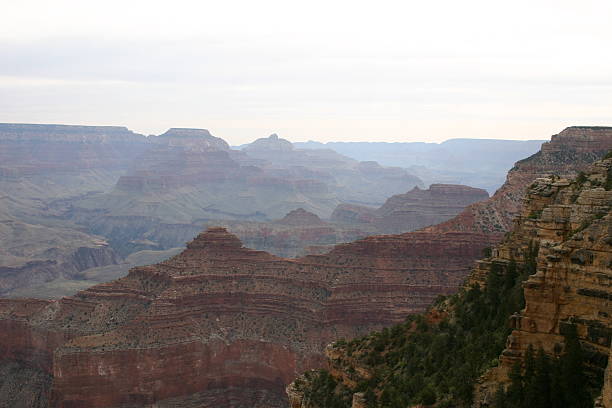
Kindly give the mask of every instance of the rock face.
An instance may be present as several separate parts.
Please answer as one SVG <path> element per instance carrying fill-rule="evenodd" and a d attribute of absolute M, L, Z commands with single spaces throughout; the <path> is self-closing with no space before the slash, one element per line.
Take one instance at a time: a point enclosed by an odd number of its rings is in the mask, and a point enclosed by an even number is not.
<path fill-rule="evenodd" d="M 266 138 L 261 138 L 246 146 L 244 150 L 248 152 L 260 151 L 269 152 L 287 152 L 293 150 L 293 144 L 285 139 L 279 138 L 277 134 L 273 134 Z"/>
<path fill-rule="evenodd" d="M 444 223 L 431 227 L 431 231 L 456 231 L 507 232 L 512 226 L 512 221 L 519 212 L 521 207 L 521 201 L 528 187 L 536 178 L 554 174 L 563 177 L 572 177 L 595 161 L 601 159 L 612 147 L 612 127 L 569 127 L 558 134 L 552 136 L 551 141 L 543 144 L 541 151 L 526 159 L 519 161 L 509 172 L 505 183 L 490 199 L 484 202 L 472 204 L 456 217 Z"/>
<path fill-rule="evenodd" d="M 329 371 L 309 372 L 301 376 L 286 389 L 293 408 L 319 408 L 333 397 L 335 406 L 348 406 L 360 407 L 364 390 L 380 406 L 406 406 L 419 400 L 423 382 L 434 392 L 430 400 L 470 407 L 473 399 L 459 396 L 456 380 L 475 388 L 474 407 L 496 407 L 501 387 L 509 387 L 511 369 L 518 361 L 526 370 L 527 349 L 542 350 L 550 357 L 548 365 L 536 363 L 537 383 L 529 382 L 525 395 L 533 386 L 545 401 L 553 399 L 545 390 L 560 392 L 558 368 L 569 363 L 562 356 L 569 353 L 567 335 L 575 328 L 585 362 L 585 373 L 595 391 L 602 394 L 596 403 L 596 407 L 610 407 L 610 373 L 612 326 L 610 311 L 612 272 L 612 151 L 604 159 L 589 166 L 574 181 L 556 176 L 536 179 L 529 187 L 520 213 L 514 221 L 514 227 L 499 245 L 492 249 L 491 256 L 478 262 L 460 294 L 433 306 L 425 316 L 413 317 L 409 322 L 360 338 L 331 344 L 326 349 Z M 502 317 L 496 314 L 506 311 L 512 330 L 505 345 L 494 338 L 509 332 Z M 582 403 L 588 402 L 589 394 L 577 381 L 570 393 L 580 396 Z M 500 350 L 499 364 L 491 369 L 491 360 Z M 522 304 L 517 289 L 522 289 L 526 306 L 521 310 Z M 465 357 L 477 372 L 465 370 Z M 468 339 L 465 348 L 457 347 L 460 338 Z M 580 364 L 576 364 L 576 375 L 581 376 Z M 473 349 L 474 344 L 484 344 L 482 348 Z M 402 404 L 395 402 L 400 395 Z"/>
<path fill-rule="evenodd" d="M 434 229 L 391 236 L 374 236 L 353 243 L 338 245 L 329 254 L 287 259 L 244 248 L 238 239 L 223 229 L 213 228 L 197 237 L 182 254 L 156 265 L 132 269 L 127 277 L 97 286 L 55 302 L 17 301 L 0 301 L 0 351 L 5 364 L 18 362 L 35 368 L 41 376 L 52 375 L 51 406 L 78 407 L 143 406 L 155 404 L 162 406 L 280 406 L 285 403 L 284 388 L 298 372 L 323 365 L 322 350 L 333 339 L 352 337 L 402 321 L 407 314 L 424 310 L 437 295 L 452 293 L 462 283 L 471 263 L 502 234 L 479 228 Z M 601 156 L 601 144 L 585 146 L 578 134 L 560 141 L 576 147 L 552 154 L 569 172 L 584 168 L 582 158 Z M 528 165 L 543 169 L 549 156 L 542 154 L 532 158 Z M 526 180 L 535 173 L 519 165 L 525 172 L 523 177 L 518 171 L 512 176 Z M 579 252 L 578 262 L 590 263 L 590 255 Z M 376 170 L 375 166 L 366 165 L 364 171 Z M 15 399 L 10 393 L 2 398 Z"/>
<path fill-rule="evenodd" d="M 574 181 L 556 177 L 538 179 L 530 186 L 521 214 L 517 217 L 512 235 L 493 251 L 493 258 L 480 262 L 470 281 L 483 284 L 483 278 L 492 272 L 492 264 L 506 264 L 512 259 L 522 260 L 530 247 L 538 245 L 537 272 L 523 284 L 526 306 L 520 313 L 511 317 L 512 334 L 508 338 L 507 345 L 500 358 L 500 366 L 488 372 L 478 390 L 477 403 L 485 404 L 492 399 L 498 385 L 507 383 L 510 370 L 515 361 L 522 361 L 529 346 L 536 349 L 542 348 L 548 355 L 558 355 L 563 351 L 564 335 L 568 326 L 576 326 L 581 345 L 587 356 L 587 365 L 594 376 L 602 377 L 608 363 L 612 337 L 612 319 L 610 312 L 612 273 L 612 157 L 593 165 Z M 604 389 L 604 407 L 612 406 L 608 389 Z"/>
<path fill-rule="evenodd" d="M 301 208 L 290 212 L 282 219 L 277 222 L 285 225 L 300 226 L 305 226 L 324 225 L 325 223 L 315 214 L 309 212 Z"/>
<path fill-rule="evenodd" d="M 245 232 L 246 243 L 261 243 L 260 248 L 272 249 L 284 256 L 303 254 L 309 245 L 323 247 L 366 236 L 354 228 L 337 228 L 320 224 L 318 230 L 275 223 L 272 243 L 265 242 L 270 233 L 257 240 L 253 235 L 261 226 L 252 226 L 253 221 L 271 222 L 300 207 L 317 214 L 329 215 L 342 197 L 357 189 L 339 183 L 332 174 L 338 170 L 346 180 L 359 179 L 354 184 L 359 185 L 365 178 L 356 168 L 357 162 L 331 151 L 295 152 L 289 142 L 273 137 L 254 144 L 255 158 L 242 151 L 231 150 L 227 143 L 204 129 L 173 128 L 161 135 L 145 137 L 123 127 L 10 124 L 0 124 L 0 266 L 5 272 L 0 282 L 0 294 L 21 287 L 64 278 L 73 279 L 81 267 L 78 262 L 79 252 L 88 248 L 97 260 L 89 266 L 102 266 L 99 262 L 115 262 L 120 258 L 141 250 L 164 250 L 182 246 L 213 220 L 248 222 L 237 229 Z M 419 181 L 402 170 L 381 168 L 379 172 L 396 186 L 412 186 Z M 267 154 L 285 160 L 281 166 L 261 158 Z M 283 244 L 280 229 L 290 241 Z M 105 242 L 104 252 L 98 245 Z"/>
<path fill-rule="evenodd" d="M 547 140 L 533 140 L 451 139 L 441 143 L 403 142 L 329 142 L 324 144 L 315 142 L 293 143 L 296 148 L 322 149 L 327 148 L 357 160 L 374 160 L 384 166 L 396 166 L 405 168 L 422 179 L 425 185 L 441 183 L 448 184 L 462 184 L 482 188 L 493 194 L 505 180 L 507 171 L 519 160 L 529 156 L 540 150 L 540 145 Z"/>
<path fill-rule="evenodd" d="M 13 288 L 40 283 L 59 278 L 71 278 L 85 268 L 116 263 L 120 258 L 102 237 L 94 235 L 60 217 L 52 204 L 70 200 L 112 187 L 121 173 L 125 172 L 135 157 L 148 148 L 147 138 L 122 127 L 9 124 L 0 124 L 0 271 L 0 296 Z"/>
<path fill-rule="evenodd" d="M 370 224 L 380 233 L 400 233 L 412 231 L 424 227 L 437 224 L 450 219 L 458 214 L 470 204 L 488 199 L 488 193 L 484 190 L 461 185 L 433 184 L 425 191 L 417 187 L 406 193 L 393 196 L 388 199 L 384 205 L 375 210 L 367 207 L 342 204 L 335 209 L 331 219 L 336 222 L 355 225 L 364 224 Z"/>
<path fill-rule="evenodd" d="M 149 404 L 190 406 L 282 406 L 286 403 L 284 388 L 298 372 L 322 365 L 322 350 L 333 338 L 354 336 L 402 320 L 405 314 L 423 310 L 436 296 L 454 291 L 464 275 L 467 267 L 487 243 L 487 237 L 483 235 L 479 244 L 461 234 L 443 234 L 435 241 L 414 236 L 378 236 L 338 246 L 328 254 L 289 260 L 243 247 L 239 239 L 222 228 L 210 228 L 189 244 L 183 253 L 157 265 L 133 268 L 127 277 L 97 286 L 55 302 L 8 300 L 0 302 L 1 349 L 3 361 L 8 364 L 23 356 L 42 373 L 52 374 L 51 406 L 80 407 L 142 406 Z"/>
<path fill-rule="evenodd" d="M 132 159 L 147 148 L 146 137 L 134 133 L 123 127 L 105 126 L 76 126 L 54 125 L 14 124 L 0 124 L 0 181 L 4 178 L 13 179 L 17 177 L 62 172 L 73 172 L 94 169 L 126 169 L 130 164 Z"/>

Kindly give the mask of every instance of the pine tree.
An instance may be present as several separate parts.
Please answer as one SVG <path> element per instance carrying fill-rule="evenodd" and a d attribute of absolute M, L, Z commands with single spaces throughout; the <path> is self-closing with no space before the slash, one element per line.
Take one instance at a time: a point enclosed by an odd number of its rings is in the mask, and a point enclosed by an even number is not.
<path fill-rule="evenodd" d="M 524 395 L 523 378 L 520 359 L 513 364 L 509 376 L 511 382 L 507 391 L 507 399 L 510 406 L 518 408 L 522 406 Z"/>
<path fill-rule="evenodd" d="M 529 401 L 532 408 L 549 408 L 551 405 L 551 367 L 548 356 L 544 352 L 542 348 L 540 348 L 535 360 L 535 375 L 533 378 L 531 387 L 536 393 L 526 400 Z"/>
<path fill-rule="evenodd" d="M 587 384 L 587 380 L 584 371 L 584 366 L 582 349 L 577 334 L 576 325 L 569 325 L 565 337 L 565 352 L 560 359 L 561 369 L 561 382 L 562 386 L 565 391 L 565 399 L 568 407 L 576 408 L 589 407 L 593 404 L 586 388 Z"/>

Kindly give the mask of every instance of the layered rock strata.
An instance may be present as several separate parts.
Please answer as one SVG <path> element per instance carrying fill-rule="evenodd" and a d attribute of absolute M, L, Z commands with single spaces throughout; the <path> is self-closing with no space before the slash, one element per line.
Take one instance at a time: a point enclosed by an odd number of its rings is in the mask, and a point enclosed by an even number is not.
<path fill-rule="evenodd" d="M 543 143 L 540 152 L 516 163 L 514 167 L 509 171 L 505 182 L 489 200 L 471 205 L 454 218 L 443 223 L 430 227 L 432 232 L 451 231 L 504 232 L 511 230 L 514 217 L 520 212 L 522 199 L 529 185 L 537 178 L 554 174 L 561 177 L 574 177 L 578 172 L 587 168 L 591 163 L 602 158 L 612 147 L 612 127 L 600 127 L 574 126 L 565 129 L 557 135 L 552 135 L 550 142 Z"/>
<path fill-rule="evenodd" d="M 0 295 L 10 290 L 64 278 L 71 279 L 82 270 L 83 251 L 90 251 L 92 260 L 86 267 L 100 266 L 141 250 L 162 250 L 182 246 L 213 220 L 233 223 L 250 245 L 273 250 L 284 256 L 296 256 L 304 253 L 310 245 L 327 249 L 330 245 L 366 236 L 352 228 L 336 228 L 329 225 L 317 225 L 318 229 L 274 223 L 269 233 L 254 221 L 272 221 L 301 206 L 313 213 L 329 215 L 348 189 L 333 177 L 336 172 L 347 180 L 364 179 L 357 162 L 331 151 L 293 151 L 291 143 L 277 138 L 263 139 L 263 146 L 253 145 L 258 156 L 270 152 L 284 162 L 275 164 L 242 151 L 232 150 L 226 142 L 204 129 L 173 128 L 161 135 L 145 137 L 122 127 L 15 124 L 0 124 L 0 266 L 4 272 L 0 282 Z M 413 186 L 418 179 L 410 178 L 406 172 L 381 167 L 378 171 L 388 184 L 395 180 L 395 186 Z M 289 145 L 292 149 L 276 151 L 275 144 Z M 261 229 L 263 238 L 254 237 Z"/>
<path fill-rule="evenodd" d="M 143 152 L 148 146 L 146 137 L 132 132 L 125 127 L 105 126 L 77 126 L 55 125 L 17 124 L 0 123 L 0 179 L 13 179 L 19 177 L 62 172 L 64 173 L 95 169 L 128 169 L 132 159 Z"/>
<path fill-rule="evenodd" d="M 156 403 L 160 406 L 282 406 L 286 403 L 284 389 L 297 373 L 322 365 L 322 350 L 332 339 L 358 335 L 402 320 L 406 314 L 421 311 L 438 295 L 452 293 L 460 283 L 467 267 L 488 243 L 487 237 L 449 233 L 432 242 L 428 236 L 377 236 L 338 246 L 328 254 L 290 260 L 244 248 L 238 238 L 221 228 L 211 228 L 191 242 L 183 253 L 157 265 L 133 268 L 127 277 L 93 287 L 78 294 L 55 302 L 6 300 L 0 302 L 1 348 L 5 363 L 19 359 L 53 376 L 51 407 L 82 407 L 144 406 Z"/>
<path fill-rule="evenodd" d="M 509 387 L 511 370 L 518 362 L 523 367 L 529 349 L 542 350 L 556 361 L 567 352 L 566 335 L 575 327 L 584 359 L 584 370 L 591 389 L 602 396 L 596 400 L 596 407 L 610 407 L 610 372 L 612 329 L 611 307 L 612 287 L 612 151 L 607 158 L 588 167 L 573 180 L 554 176 L 537 179 L 530 185 L 520 213 L 514 221 L 514 227 L 492 251 L 491 256 L 478 262 L 459 295 L 430 309 L 424 319 L 430 324 L 437 324 L 446 317 L 445 326 L 472 319 L 472 324 L 461 326 L 463 338 L 479 339 L 474 331 L 483 330 L 477 317 L 486 318 L 482 313 L 484 303 L 482 299 L 471 304 L 481 293 L 492 293 L 504 286 L 509 301 L 504 308 L 516 301 L 513 286 L 517 276 L 529 276 L 522 284 L 525 302 L 524 309 L 508 317 L 512 330 L 496 367 L 490 369 L 490 360 L 470 352 L 474 365 L 479 358 L 483 363 L 473 381 L 463 371 L 459 371 L 470 386 L 475 388 L 474 407 L 491 407 L 495 405 L 501 389 Z M 326 350 L 329 371 L 327 383 L 321 373 L 302 376 L 287 388 L 292 408 L 318 408 L 326 397 L 353 396 L 352 407 L 362 406 L 364 394 L 380 402 L 391 390 L 416 398 L 408 367 L 435 364 L 418 354 L 397 364 L 397 355 L 410 354 L 410 341 L 418 342 L 418 336 L 429 330 L 437 334 L 431 348 L 449 341 L 449 333 L 441 326 L 421 329 L 414 326 L 396 326 L 378 336 L 374 334 L 365 338 L 330 345 Z M 448 384 L 438 378 L 429 377 L 435 390 L 432 399 L 443 398 L 449 391 Z M 405 389 L 385 388 L 380 379 L 402 378 Z M 585 403 L 589 398 L 584 389 L 574 389 Z M 305 396 L 317 394 L 318 403 L 307 401 Z M 465 400 L 439 401 L 465 406 Z M 440 361 L 452 356 L 452 352 L 442 348 L 439 353 L 447 353 Z M 336 384 L 321 391 L 315 384 Z M 485 335 L 494 335 L 501 326 L 494 326 Z M 549 379 L 541 379 L 542 390 L 546 390 Z M 348 398 L 343 399 L 343 406 L 349 406 Z M 488 284 L 496 288 L 488 292 Z M 368 381 L 377 376 L 377 381 Z"/>
<path fill-rule="evenodd" d="M 450 219 L 458 214 L 469 205 L 479 201 L 486 200 L 489 196 L 485 190 L 460 185 L 440 184 L 432 184 L 426 191 L 416 187 L 407 193 L 392 196 L 380 207 L 376 209 L 348 204 L 342 204 L 336 208 L 332 214 L 331 220 L 338 223 L 354 225 L 370 225 L 380 233 L 400 233 L 412 231 L 428 226 L 437 224 Z"/>
<path fill-rule="evenodd" d="M 509 372 L 516 361 L 522 361 L 529 346 L 537 350 L 541 348 L 549 355 L 558 356 L 564 350 L 564 335 L 571 324 L 576 328 L 591 376 L 602 378 L 609 360 L 612 335 L 612 185 L 612 158 L 593 165 L 573 181 L 557 177 L 537 179 L 530 187 L 512 233 L 502 244 L 493 250 L 493 257 L 479 263 L 469 281 L 483 285 L 486 275 L 493 273 L 492 264 L 503 265 L 513 260 L 523 260 L 531 247 L 538 246 L 537 271 L 523 284 L 526 306 L 520 313 L 511 317 L 510 323 L 513 330 L 500 357 L 500 366 L 488 372 L 478 387 L 477 404 L 485 405 L 491 401 L 498 386 L 509 382 Z M 604 388 L 603 406 L 612 406 L 608 388 Z"/>

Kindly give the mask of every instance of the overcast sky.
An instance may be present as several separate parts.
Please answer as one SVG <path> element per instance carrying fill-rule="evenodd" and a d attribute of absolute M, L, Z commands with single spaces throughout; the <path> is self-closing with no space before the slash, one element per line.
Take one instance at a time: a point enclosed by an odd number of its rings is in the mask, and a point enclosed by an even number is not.
<path fill-rule="evenodd" d="M 612 125 L 612 0 L 502 1 L 289 1 L 63 1 L 0 0 L 0 122 L 124 125 L 137 132 L 156 135 L 171 127 L 201 127 L 237 145 L 274 132 L 291 140 L 346 141 L 439 141 L 458 137 L 544 139 L 570 125 Z"/>

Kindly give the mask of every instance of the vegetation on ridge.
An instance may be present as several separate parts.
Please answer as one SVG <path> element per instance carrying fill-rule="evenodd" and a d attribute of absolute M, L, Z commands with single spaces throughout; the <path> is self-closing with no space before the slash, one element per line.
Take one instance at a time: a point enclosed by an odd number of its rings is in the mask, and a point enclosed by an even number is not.
<path fill-rule="evenodd" d="M 485 370 L 497 364 L 497 358 L 503 349 L 510 330 L 507 325 L 507 317 L 525 307 L 521 283 L 536 270 L 537 244 L 529 248 L 526 262 L 493 263 L 485 289 L 475 285 L 450 297 L 439 299 L 434 308 L 448 313 L 444 319 L 436 323 L 428 322 L 424 315 L 410 315 L 406 322 L 349 342 L 340 341 L 334 345 L 356 366 L 365 368 L 368 373 L 367 378 L 346 365 L 347 361 L 333 360 L 333 366 L 344 366 L 353 375 L 354 387 L 338 382 L 324 370 L 308 373 L 306 380 L 311 384 L 304 388 L 305 394 L 304 399 L 319 407 L 350 407 L 352 394 L 356 392 L 364 392 L 368 407 L 403 407 L 419 403 L 429 405 L 436 403 L 438 407 L 469 406 L 472 402 L 473 384 Z"/>
<path fill-rule="evenodd" d="M 347 342 L 341 340 L 333 345 L 331 364 L 334 370 L 341 370 L 345 378 L 339 379 L 326 370 L 311 371 L 295 383 L 296 389 L 304 391 L 304 400 L 309 406 L 331 408 L 350 408 L 354 392 L 363 392 L 367 407 L 382 408 L 402 408 L 416 404 L 433 405 L 437 407 L 467 407 L 472 404 L 474 384 L 486 370 L 498 364 L 498 357 L 505 347 L 506 340 L 511 331 L 507 323 L 508 317 L 522 309 L 525 305 L 522 284 L 536 269 L 536 259 L 539 249 L 536 242 L 528 247 L 524 262 L 493 262 L 484 288 L 475 285 L 447 298 L 440 298 L 433 307 L 433 311 L 446 316 L 437 322 L 422 315 L 410 315 L 405 323 Z M 582 365 L 582 355 L 574 326 L 569 325 L 566 335 L 565 353 L 559 358 L 548 357 L 542 351 L 529 351 L 524 368 L 519 364 L 514 368 L 512 382 L 507 390 L 500 388 L 493 404 L 497 408 L 548 407 L 584 407 L 593 404 Z"/>

